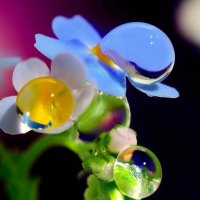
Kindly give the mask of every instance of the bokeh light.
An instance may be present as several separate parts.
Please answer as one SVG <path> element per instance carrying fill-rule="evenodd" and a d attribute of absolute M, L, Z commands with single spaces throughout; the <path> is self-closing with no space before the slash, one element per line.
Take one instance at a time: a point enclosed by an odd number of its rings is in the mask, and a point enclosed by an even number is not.
<path fill-rule="evenodd" d="M 187 40 L 191 42 L 196 45 L 200 46 L 200 0 L 182 0 L 177 7 L 175 15 L 175 22 L 177 26 L 177 30 L 179 33 L 181 35 Z"/>

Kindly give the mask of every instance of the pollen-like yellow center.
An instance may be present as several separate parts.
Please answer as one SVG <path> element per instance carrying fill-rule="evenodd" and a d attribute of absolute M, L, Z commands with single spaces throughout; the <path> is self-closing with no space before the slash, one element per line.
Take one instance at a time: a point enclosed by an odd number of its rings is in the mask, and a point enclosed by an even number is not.
<path fill-rule="evenodd" d="M 69 118 L 73 110 L 74 104 L 73 97 L 69 88 L 62 82 L 54 78 L 48 77 L 37 78 L 32 80 L 26 84 L 24 86 L 18 94 L 16 101 L 18 115 L 20 116 L 24 123 L 26 123 L 30 128 L 35 129 L 52 129 L 60 126 L 64 124 Z"/>
<path fill-rule="evenodd" d="M 116 65 L 111 59 L 104 54 L 102 53 L 100 45 L 99 44 L 97 45 L 93 48 L 91 49 L 91 53 L 92 53 L 98 57 L 100 61 L 105 63 L 112 67 L 115 67 Z"/>

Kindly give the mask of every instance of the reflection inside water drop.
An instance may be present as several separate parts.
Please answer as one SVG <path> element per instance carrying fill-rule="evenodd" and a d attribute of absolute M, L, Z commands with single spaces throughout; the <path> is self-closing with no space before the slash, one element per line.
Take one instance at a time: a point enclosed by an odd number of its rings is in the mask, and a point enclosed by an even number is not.
<path fill-rule="evenodd" d="M 33 129 L 52 129 L 60 126 L 64 124 L 69 118 L 73 110 L 74 103 L 71 91 L 67 88 L 65 84 L 58 80 L 53 78 L 47 77 L 43 77 L 34 79 L 29 82 L 22 88 L 18 94 L 16 102 L 18 114 L 23 122 Z"/>
<path fill-rule="evenodd" d="M 155 192 L 158 188 L 160 184 L 162 177 L 162 171 L 160 163 L 158 159 L 153 152 L 144 147 L 140 146 L 131 146 L 121 152 L 118 156 L 114 165 L 114 178 L 117 186 L 122 193 L 127 196 L 134 199 L 141 199 L 149 196 Z"/>

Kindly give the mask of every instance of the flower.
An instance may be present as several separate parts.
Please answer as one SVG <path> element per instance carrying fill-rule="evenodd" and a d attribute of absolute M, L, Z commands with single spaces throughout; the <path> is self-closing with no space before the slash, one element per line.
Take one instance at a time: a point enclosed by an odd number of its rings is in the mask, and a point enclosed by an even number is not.
<path fill-rule="evenodd" d="M 87 80 L 91 80 L 95 77 L 98 89 L 103 92 L 116 96 L 124 96 L 126 92 L 126 76 L 134 87 L 145 93 L 149 96 L 153 96 L 175 98 L 179 96 L 179 94 L 177 90 L 160 82 L 166 78 L 173 69 L 175 57 L 174 50 L 170 40 L 162 31 L 153 25 L 141 22 L 132 22 L 120 25 L 112 30 L 102 38 L 89 22 L 79 15 L 76 15 L 70 19 L 62 16 L 58 16 L 53 20 L 52 27 L 57 39 L 40 34 L 36 34 L 36 40 L 35 47 L 46 56 L 51 59 L 60 52 L 69 51 L 74 53 L 84 60 L 87 68 Z"/>
<path fill-rule="evenodd" d="M 18 94 L 17 96 L 12 96 L 4 98 L 0 101 L 0 128 L 5 132 L 11 134 L 25 133 L 31 130 L 43 133 L 59 133 L 65 131 L 73 125 L 75 121 L 86 109 L 90 104 L 95 94 L 95 84 L 92 82 L 86 82 L 85 75 L 85 64 L 79 58 L 68 52 L 59 54 L 52 60 L 51 67 L 51 72 L 43 61 L 37 58 L 31 58 L 17 64 L 13 73 L 13 84 Z"/>

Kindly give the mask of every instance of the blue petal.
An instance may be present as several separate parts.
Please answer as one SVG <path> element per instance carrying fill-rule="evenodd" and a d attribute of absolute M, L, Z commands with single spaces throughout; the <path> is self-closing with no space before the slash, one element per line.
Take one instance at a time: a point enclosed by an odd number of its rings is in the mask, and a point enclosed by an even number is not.
<path fill-rule="evenodd" d="M 91 54 L 90 55 L 89 51 L 80 41 L 76 40 L 72 40 L 66 43 L 60 41 L 56 39 L 39 34 L 36 35 L 36 40 L 35 47 L 42 53 L 50 59 L 52 59 L 59 53 L 67 51 L 75 54 L 85 61 L 87 69 L 87 80 L 95 80 L 97 84 L 99 90 L 106 93 L 117 96 L 125 96 L 126 90 L 126 77 L 123 71 L 121 70 L 117 70 L 103 63 L 99 62 L 97 58 Z"/>
<path fill-rule="evenodd" d="M 167 68 L 174 62 L 175 56 L 173 45 L 165 33 L 156 27 L 150 24 L 139 22 L 132 22 L 124 24 L 117 27 L 112 30 L 100 41 L 100 45 L 103 52 L 104 53 L 109 50 L 115 51 L 116 53 L 124 58 L 131 63 L 133 63 L 140 69 L 146 71 L 154 72 L 161 71 Z"/>
<path fill-rule="evenodd" d="M 66 52 L 71 52 L 82 58 L 86 55 L 87 49 L 85 45 L 83 44 L 78 40 L 71 40 L 65 43 L 61 41 L 60 40 L 45 36 L 41 34 L 36 34 L 35 39 L 36 39 L 36 43 L 34 45 L 39 51 L 47 57 L 52 60 L 58 53 Z"/>
<path fill-rule="evenodd" d="M 100 40 L 100 36 L 98 33 L 91 24 L 82 17 L 78 15 L 76 15 L 70 19 L 67 18 L 62 16 L 58 16 L 54 18 L 52 25 L 53 30 L 55 34 L 60 40 L 65 42 L 72 39 L 78 39 L 85 43 L 87 45 L 91 45 L 93 46 L 97 44 Z"/>
<path fill-rule="evenodd" d="M 168 98 L 175 98 L 179 97 L 179 92 L 174 88 L 161 83 L 156 83 L 148 85 L 143 84 L 139 84 L 135 82 L 130 78 L 129 79 L 132 85 L 142 92 L 147 94 L 149 96 L 163 97 Z"/>
<path fill-rule="evenodd" d="M 97 85 L 97 87 L 100 91 L 116 96 L 125 96 L 126 90 L 126 77 L 123 71 L 112 68 L 104 63 L 101 62 L 97 60 L 94 56 L 90 56 L 85 60 L 87 69 L 87 80 L 95 80 Z"/>

